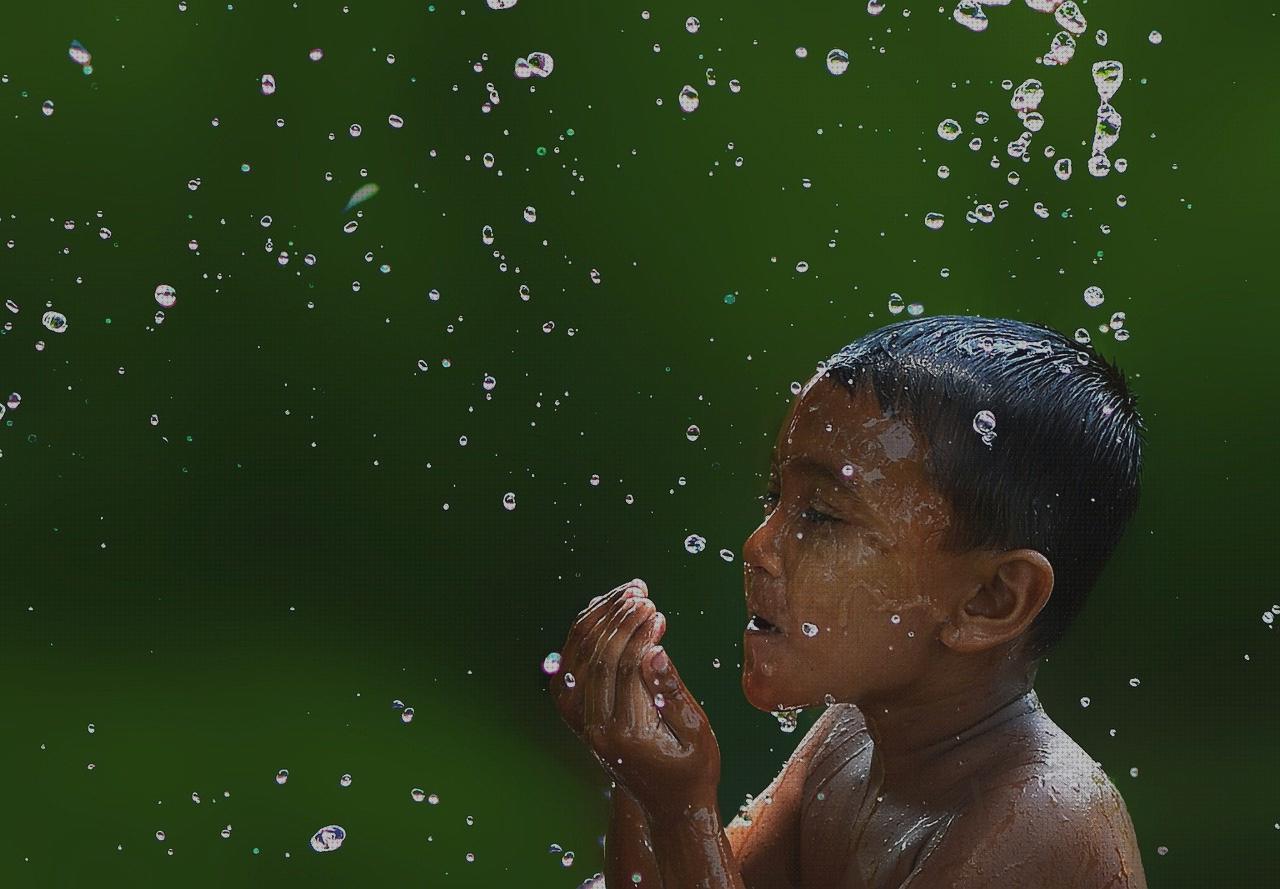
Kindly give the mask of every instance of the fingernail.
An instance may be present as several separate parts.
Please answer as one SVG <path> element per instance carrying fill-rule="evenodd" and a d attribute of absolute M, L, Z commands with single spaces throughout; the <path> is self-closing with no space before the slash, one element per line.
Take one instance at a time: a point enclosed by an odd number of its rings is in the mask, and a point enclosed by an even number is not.
<path fill-rule="evenodd" d="M 670 663 L 669 657 L 662 646 L 656 646 L 654 650 L 658 653 L 652 657 L 651 665 L 655 671 L 661 673 L 666 671 Z"/>

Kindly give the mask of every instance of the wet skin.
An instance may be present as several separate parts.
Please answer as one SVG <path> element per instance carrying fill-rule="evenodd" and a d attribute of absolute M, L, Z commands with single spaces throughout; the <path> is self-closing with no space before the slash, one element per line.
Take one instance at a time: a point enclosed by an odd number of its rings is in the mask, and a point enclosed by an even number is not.
<path fill-rule="evenodd" d="M 704 716 L 671 668 L 659 676 L 649 663 L 666 621 L 650 606 L 613 600 L 610 616 L 579 620 L 566 645 L 565 664 L 595 672 L 610 701 L 581 709 L 580 731 L 618 783 L 615 819 L 660 826 L 635 844 L 634 872 L 643 872 L 643 845 L 650 840 L 666 885 L 696 874 L 686 885 L 766 887 L 1146 887 L 1133 827 L 1120 795 L 1092 759 L 1043 712 L 1032 687 L 1037 664 L 1021 654 L 1027 628 L 1053 592 L 1053 566 L 1035 550 L 949 552 L 940 543 L 952 520 L 949 505 L 928 481 L 923 462 L 927 446 L 903 420 L 886 414 L 867 390 L 850 391 L 819 373 L 804 387 L 777 436 L 763 521 L 743 547 L 748 626 L 744 636 L 742 688 L 750 704 L 764 711 L 830 705 L 773 782 L 724 832 L 730 853 L 721 855 L 706 836 L 701 847 L 677 842 L 672 824 L 707 812 L 719 774 L 719 752 Z M 613 706 L 637 741 L 627 748 L 606 741 Z M 684 699 L 678 714 L 656 709 L 645 682 Z M 573 727 L 573 706 L 562 690 L 558 703 Z M 698 854 L 716 859 L 708 870 L 697 870 Z M 612 665 L 594 668 L 583 651 Z"/>

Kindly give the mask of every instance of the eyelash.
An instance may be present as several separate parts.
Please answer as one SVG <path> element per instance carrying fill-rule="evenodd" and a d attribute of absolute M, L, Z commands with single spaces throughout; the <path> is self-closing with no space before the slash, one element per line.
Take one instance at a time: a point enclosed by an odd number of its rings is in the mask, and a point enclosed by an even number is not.
<path fill-rule="evenodd" d="M 827 523 L 838 522 L 840 519 L 812 508 L 803 511 L 802 515 L 806 520 L 816 524 L 823 524 Z M 766 505 L 771 501 L 776 501 L 780 495 L 772 492 L 767 492 L 758 498 L 762 503 Z M 812 518 L 808 517 L 812 514 Z"/>

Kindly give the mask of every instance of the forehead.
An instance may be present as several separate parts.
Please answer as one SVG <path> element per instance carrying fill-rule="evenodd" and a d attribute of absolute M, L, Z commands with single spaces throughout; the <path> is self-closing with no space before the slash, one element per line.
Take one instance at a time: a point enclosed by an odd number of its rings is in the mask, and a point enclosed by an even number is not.
<path fill-rule="evenodd" d="M 874 394 L 862 386 L 852 392 L 840 381 L 829 375 L 817 374 L 805 387 L 793 403 L 778 433 L 772 458 L 777 464 L 796 458 L 810 458 L 831 462 L 839 458 L 856 462 L 877 461 L 897 462 L 921 459 L 919 445 L 908 424 L 882 410 Z"/>

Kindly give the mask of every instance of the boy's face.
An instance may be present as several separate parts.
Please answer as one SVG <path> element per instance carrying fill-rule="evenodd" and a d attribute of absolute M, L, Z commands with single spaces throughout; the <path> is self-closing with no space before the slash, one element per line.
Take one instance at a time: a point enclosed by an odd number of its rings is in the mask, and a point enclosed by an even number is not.
<path fill-rule="evenodd" d="M 762 523 L 744 545 L 746 611 L 762 616 L 777 629 L 761 633 L 750 622 L 744 634 L 743 689 L 750 703 L 762 710 L 821 705 L 827 696 L 862 707 L 876 700 L 922 691 L 948 649 L 938 640 L 949 619 L 981 585 L 973 559 L 939 550 L 938 542 L 952 521 L 949 506 L 927 481 L 924 470 L 924 445 L 904 422 L 884 414 L 870 390 L 851 394 L 838 380 L 816 375 L 796 400 L 778 436 Z"/>

